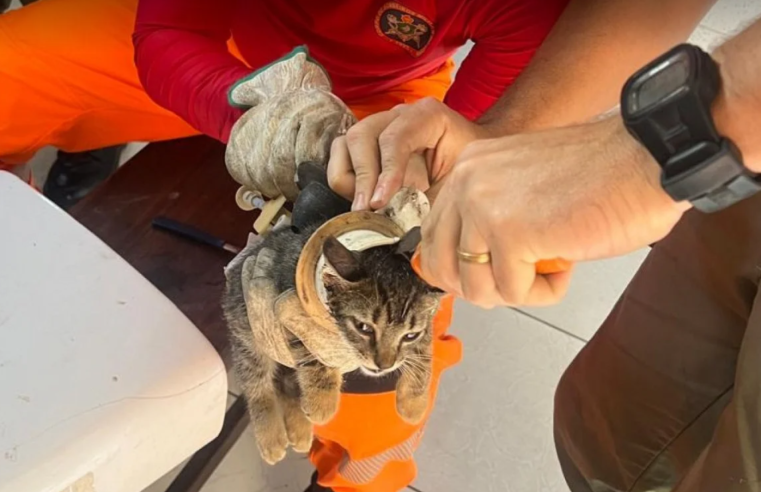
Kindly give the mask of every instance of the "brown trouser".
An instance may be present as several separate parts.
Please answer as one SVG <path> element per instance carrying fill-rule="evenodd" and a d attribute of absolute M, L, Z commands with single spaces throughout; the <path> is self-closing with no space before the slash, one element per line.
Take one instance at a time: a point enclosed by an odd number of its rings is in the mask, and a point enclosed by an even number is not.
<path fill-rule="evenodd" d="M 555 438 L 562 469 L 573 492 L 628 491 L 729 492 L 761 491 L 761 300 L 758 287 L 761 274 L 761 196 L 757 196 L 720 213 L 709 215 L 693 212 L 686 215 L 669 237 L 657 244 L 604 324 L 567 370 L 558 387 L 555 402 Z"/>

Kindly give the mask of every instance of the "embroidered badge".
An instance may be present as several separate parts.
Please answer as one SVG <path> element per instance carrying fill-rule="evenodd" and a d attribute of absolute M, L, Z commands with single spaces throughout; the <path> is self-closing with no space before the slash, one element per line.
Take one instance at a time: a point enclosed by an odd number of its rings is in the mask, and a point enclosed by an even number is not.
<path fill-rule="evenodd" d="M 434 27 L 432 22 L 423 15 L 418 14 L 395 2 L 391 2 L 383 5 L 376 16 L 375 25 L 377 33 L 406 50 L 415 57 L 420 56 L 426 49 L 434 34 Z"/>

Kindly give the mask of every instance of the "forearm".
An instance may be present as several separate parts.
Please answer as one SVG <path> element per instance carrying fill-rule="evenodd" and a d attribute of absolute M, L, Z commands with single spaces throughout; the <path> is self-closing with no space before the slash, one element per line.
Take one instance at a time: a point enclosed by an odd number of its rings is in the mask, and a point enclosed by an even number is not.
<path fill-rule="evenodd" d="M 721 73 L 721 91 L 713 105 L 712 111 L 718 132 L 733 141 L 741 151 L 745 165 L 751 170 L 761 173 L 761 135 L 757 130 L 757 121 L 761 111 L 761 18 L 736 37 L 723 45 L 712 55 L 719 64 Z M 668 213 L 674 208 L 683 211 L 690 207 L 689 202 L 673 203 L 663 190 L 660 181 L 661 169 L 649 152 L 626 131 L 620 115 L 616 114 L 605 120 L 615 129 L 612 133 L 614 137 L 607 146 L 612 156 L 620 156 L 617 160 L 624 168 L 641 175 L 641 183 L 647 183 L 642 188 L 642 193 L 650 193 L 650 201 L 654 197 L 669 206 L 655 207 Z"/>
<path fill-rule="evenodd" d="M 226 42 L 229 35 L 225 13 L 227 5 L 201 4 L 207 0 L 140 0 L 134 37 L 135 60 L 140 80 L 149 96 L 160 105 L 170 110 L 202 132 L 223 141 L 227 140 L 230 129 L 242 112 L 231 107 L 227 101 L 227 90 L 234 82 L 250 73 L 250 69 L 228 52 Z"/>
<path fill-rule="evenodd" d="M 531 63 L 510 88 L 479 121 L 490 134 L 500 135 L 583 122 L 615 106 L 618 102 L 621 88 L 628 77 L 636 70 L 674 45 L 686 39 L 715 0 L 572 0 Z"/>
<path fill-rule="evenodd" d="M 738 147 L 742 153 L 744 162 L 750 169 L 761 173 L 761 134 L 758 130 L 758 122 L 761 115 L 761 18 L 743 32 L 720 47 L 712 54 L 720 66 L 722 77 L 722 89 L 713 109 L 714 117 L 719 133 L 731 139 Z"/>

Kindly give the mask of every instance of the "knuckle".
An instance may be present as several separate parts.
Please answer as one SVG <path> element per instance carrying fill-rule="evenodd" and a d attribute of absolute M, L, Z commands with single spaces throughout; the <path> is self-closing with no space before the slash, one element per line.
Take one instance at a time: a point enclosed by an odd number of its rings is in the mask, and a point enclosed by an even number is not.
<path fill-rule="evenodd" d="M 363 166 L 355 168 L 354 173 L 356 182 L 361 183 L 365 183 L 371 181 L 373 178 L 374 174 L 370 168 Z"/>
<path fill-rule="evenodd" d="M 348 129 L 345 135 L 345 141 L 349 147 L 366 142 L 374 137 L 371 126 L 362 123 L 364 122 L 360 122 Z"/>
<path fill-rule="evenodd" d="M 442 109 L 443 104 L 437 99 L 431 96 L 428 96 L 418 101 L 417 105 L 422 108 L 429 110 L 438 110 Z"/>
<path fill-rule="evenodd" d="M 399 143 L 400 137 L 403 133 L 398 130 L 399 125 L 395 125 L 391 127 L 388 127 L 379 135 L 378 140 L 379 145 L 381 148 L 385 148 L 398 145 Z"/>
<path fill-rule="evenodd" d="M 365 139 L 366 135 L 360 123 L 352 127 L 346 132 L 345 139 L 346 144 L 350 146 L 354 145 L 359 142 Z"/>
<path fill-rule="evenodd" d="M 407 162 L 399 162 L 400 159 L 412 153 L 411 149 L 412 145 L 408 136 L 404 133 L 393 129 L 383 133 L 379 138 L 378 144 L 384 169 L 401 166 L 406 166 Z"/>
<path fill-rule="evenodd" d="M 469 193 L 462 195 L 463 208 L 471 215 L 471 220 L 476 220 L 481 224 L 486 217 L 483 217 L 484 213 L 481 206 L 481 201 L 477 195 Z"/>
<path fill-rule="evenodd" d="M 464 166 L 455 166 L 450 173 L 448 179 L 453 187 L 460 199 L 469 203 L 471 202 L 480 203 L 484 198 L 480 196 L 472 189 L 474 186 L 472 178 L 472 174 L 468 168 Z"/>
<path fill-rule="evenodd" d="M 388 192 L 392 195 L 398 191 L 402 187 L 403 183 L 403 177 L 398 173 L 394 172 L 392 173 L 386 173 L 382 174 L 379 178 L 379 182 L 383 182 Z"/>
<path fill-rule="evenodd" d="M 525 305 L 529 292 L 519 287 L 516 283 L 516 279 L 511 276 L 512 275 L 503 268 L 494 272 L 496 290 L 498 296 L 501 300 L 501 304 L 510 307 L 517 307 Z"/>
<path fill-rule="evenodd" d="M 417 104 L 418 111 L 426 116 L 427 118 L 441 121 L 449 118 L 451 111 L 444 103 L 433 97 L 429 96 L 428 97 L 421 99 Z"/>
<path fill-rule="evenodd" d="M 523 305 L 522 298 L 520 295 L 511 289 L 508 289 L 505 291 L 500 290 L 500 296 L 502 300 L 504 305 L 510 307 L 518 307 Z"/>
<path fill-rule="evenodd" d="M 524 305 L 528 292 L 524 291 L 518 289 L 513 286 L 508 288 L 506 293 L 502 296 L 504 301 L 507 305 L 515 307 Z"/>
<path fill-rule="evenodd" d="M 339 150 L 342 147 L 346 145 L 346 137 L 344 136 L 337 136 L 332 142 L 330 147 L 331 151 L 331 156 L 335 155 Z"/>
<path fill-rule="evenodd" d="M 410 105 L 405 103 L 400 103 L 393 107 L 390 111 L 394 113 L 399 114 L 404 111 L 408 109 Z"/>

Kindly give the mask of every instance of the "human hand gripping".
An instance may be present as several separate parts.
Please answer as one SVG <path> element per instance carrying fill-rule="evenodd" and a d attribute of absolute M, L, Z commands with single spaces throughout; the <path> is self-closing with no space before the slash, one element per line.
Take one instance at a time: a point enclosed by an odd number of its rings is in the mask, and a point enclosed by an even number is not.
<path fill-rule="evenodd" d="M 263 68 L 235 84 L 229 91 L 229 101 L 233 105 L 247 110 L 232 128 L 225 158 L 228 171 L 237 182 L 270 198 L 282 195 L 293 202 L 299 193 L 296 182 L 297 166 L 308 161 L 326 166 L 331 143 L 337 135 L 343 134 L 356 120 L 347 106 L 331 92 L 331 81 L 324 69 L 308 55 L 306 48 L 301 47 L 286 56 Z"/>
<path fill-rule="evenodd" d="M 392 196 L 403 186 L 413 186 L 425 192 L 430 186 L 440 181 L 450 170 L 460 152 L 469 142 L 487 136 L 484 128 L 469 121 L 434 98 L 427 98 L 410 105 L 400 105 L 390 110 L 367 117 L 349 129 L 346 135 L 333 140 L 328 167 L 328 181 L 335 191 L 353 202 L 352 210 L 379 209 L 386 205 Z"/>
<path fill-rule="evenodd" d="M 623 254 L 645 246 L 664 237 L 689 207 L 687 203 L 675 203 L 660 187 L 660 168 L 647 152 L 627 133 L 618 116 L 590 124 L 476 142 L 466 148 L 454 166 L 422 227 L 422 241 L 419 261 L 421 273 L 428 282 L 483 307 L 550 304 L 558 301 L 567 291 L 571 271 L 543 274 L 537 272 L 537 263 L 547 259 L 560 258 L 575 262 Z M 464 260 L 462 252 L 473 254 L 489 253 L 490 261 L 481 264 Z"/>

